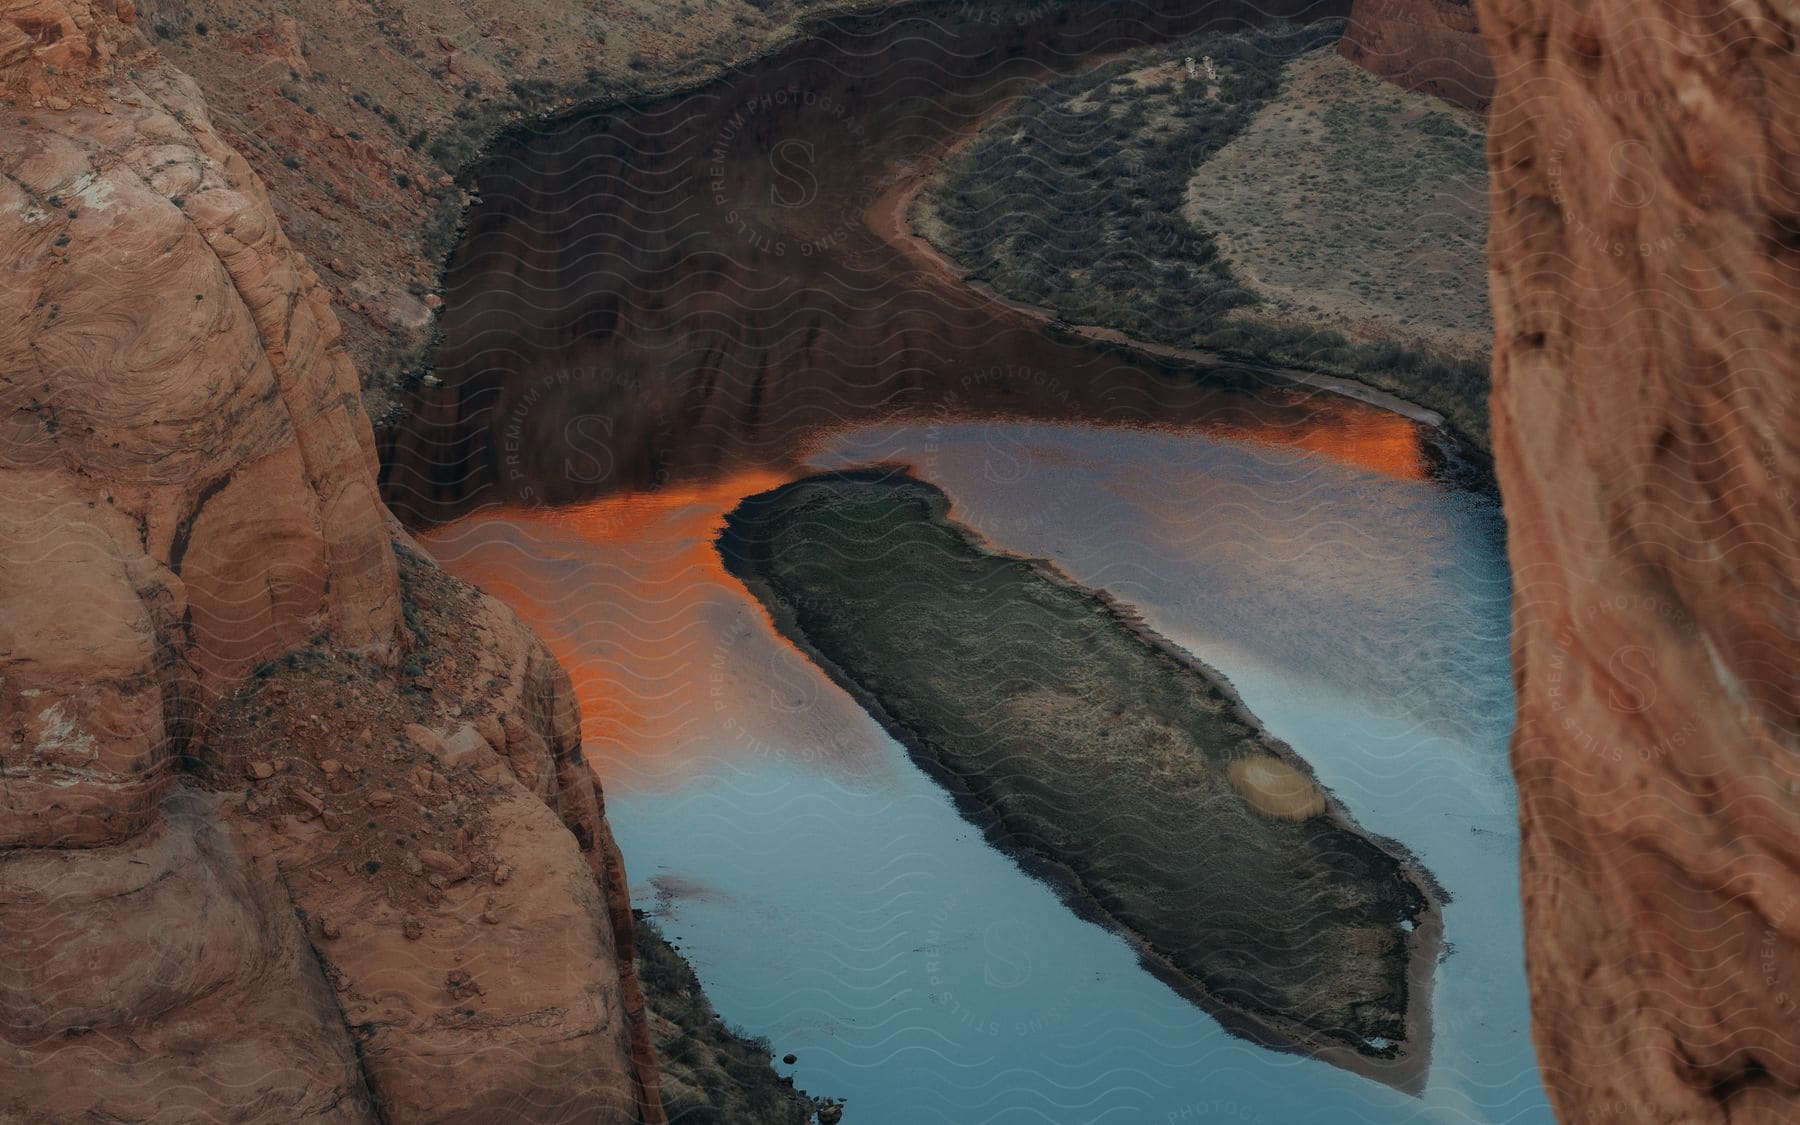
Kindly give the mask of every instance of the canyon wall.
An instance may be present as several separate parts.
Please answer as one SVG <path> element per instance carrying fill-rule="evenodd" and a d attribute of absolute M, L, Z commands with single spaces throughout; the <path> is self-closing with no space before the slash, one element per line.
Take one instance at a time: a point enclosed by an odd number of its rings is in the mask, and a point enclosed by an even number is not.
<path fill-rule="evenodd" d="M 570 503 L 627 487 L 707 479 L 738 468 L 789 464 L 812 434 L 855 416 L 904 409 L 1000 410 L 1050 416 L 1249 424 L 1212 385 L 1171 378 L 1160 364 L 1069 344 L 1025 317 L 998 316 L 991 297 L 920 270 L 891 237 L 903 224 L 902 170 L 929 168 L 941 146 L 997 101 L 1079 58 L 1211 28 L 1343 16 L 1346 0 L 1131 0 L 1126 5 L 1027 6 L 1016 19 L 952 4 L 844 20 L 726 80 L 683 94 L 623 108 L 600 107 L 500 137 L 467 177 L 479 196 L 446 279 L 447 318 L 429 383 L 408 393 L 406 418 L 383 430 L 383 497 L 410 525 L 452 518 L 487 502 Z M 1286 412 L 1290 433 L 1307 433 L 1310 407 Z M 1057 372 L 1056 394 L 1027 372 Z M 790 198 L 796 173 L 807 182 Z"/>
<path fill-rule="evenodd" d="M 696 6 L 658 0 L 511 0 L 504 4 L 471 4 L 463 0 L 286 0 L 275 8 L 216 0 L 135 0 L 139 26 L 155 49 L 201 84 L 218 131 L 269 186 L 279 222 L 317 271 L 344 329 L 343 346 L 363 378 L 366 406 L 377 419 L 390 415 L 394 388 L 417 377 L 436 329 L 439 275 L 467 198 L 453 177 L 495 132 L 522 119 L 585 102 L 624 102 L 656 90 L 702 82 L 793 38 L 805 22 L 824 12 L 883 6 L 883 0 L 712 0 Z"/>
<path fill-rule="evenodd" d="M 377 499 L 375 445 L 326 290 L 283 233 L 264 185 L 217 129 L 194 82 L 147 47 L 129 0 L 6 0 L 0 17 L 0 485 L 0 1119 L 645 1120 L 661 1120 L 653 1059 L 631 960 L 629 900 L 596 783 L 582 759 L 568 678 L 511 612 L 434 570 Z"/>
<path fill-rule="evenodd" d="M 1546 1084 L 1564 1121 L 1767 1123 L 1800 1121 L 1800 742 L 1796 738 L 1796 596 L 1800 591 L 1795 493 L 1800 477 L 1800 183 L 1800 69 L 1795 62 L 1800 14 L 1775 0 L 1482 0 L 1481 17 L 1500 79 L 1490 118 L 1491 278 L 1497 330 L 1491 415 L 1516 583 L 1514 656 L 1520 718 L 1512 749 L 1523 825 L 1522 866 L 1535 1036 Z"/>
<path fill-rule="evenodd" d="M 1339 47 L 1340 54 L 1374 73 L 1407 88 L 1423 91 L 1469 109 L 1484 110 L 1493 96 L 1494 70 L 1470 0 L 1356 0 Z"/>

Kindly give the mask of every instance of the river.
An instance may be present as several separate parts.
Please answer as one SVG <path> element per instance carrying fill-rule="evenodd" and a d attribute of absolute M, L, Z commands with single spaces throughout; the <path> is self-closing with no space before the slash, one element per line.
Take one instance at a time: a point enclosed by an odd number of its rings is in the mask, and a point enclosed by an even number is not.
<path fill-rule="evenodd" d="M 800 1058 L 789 1070 L 807 1090 L 847 1097 L 849 1122 L 1547 1122 L 1528 1034 L 1510 774 L 1507 579 L 1499 508 L 1488 491 L 1459 484 L 1435 435 L 1407 418 L 1331 394 L 1224 369 L 1197 371 L 1064 335 L 941 278 L 884 237 L 874 217 L 966 123 L 1052 66 L 1162 38 L 1239 9 L 1224 4 L 1202 17 L 1172 5 L 1034 23 L 939 17 L 846 21 L 722 84 L 625 112 L 580 115 L 507 141 L 479 172 L 480 196 L 453 270 L 436 387 L 420 389 L 414 421 L 383 441 L 388 499 L 415 524 L 439 560 L 515 605 L 570 668 L 635 896 L 690 957 L 725 1020 Z M 1417 1099 L 1321 1062 L 1239 1040 L 1140 966 L 1125 940 L 1079 915 L 989 844 L 874 721 L 774 632 L 762 608 L 721 568 L 711 538 L 738 500 L 810 470 L 899 461 L 948 492 L 956 515 L 1000 549 L 1036 555 L 1137 608 L 1149 625 L 1229 676 L 1252 710 L 1313 765 L 1361 825 L 1407 845 L 1452 895 L 1434 990 L 1432 1062 Z"/>

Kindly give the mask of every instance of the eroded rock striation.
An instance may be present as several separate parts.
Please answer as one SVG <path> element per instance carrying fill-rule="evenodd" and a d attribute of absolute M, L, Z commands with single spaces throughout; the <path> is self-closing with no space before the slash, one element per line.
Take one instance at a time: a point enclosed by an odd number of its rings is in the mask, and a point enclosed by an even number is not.
<path fill-rule="evenodd" d="M 220 132 L 269 186 L 285 233 L 316 267 L 344 329 L 344 348 L 363 376 L 366 407 L 379 418 L 389 413 L 396 382 L 416 375 L 435 336 L 439 273 L 456 239 L 458 219 L 468 198 L 453 177 L 495 133 L 522 120 L 585 102 L 634 100 L 660 88 L 698 83 L 795 37 L 805 23 L 827 12 L 881 6 L 883 0 L 721 0 L 683 7 L 654 0 L 514 0 L 506 4 L 471 5 L 464 0 L 285 0 L 276 10 L 254 5 L 203 6 L 146 0 L 138 5 L 143 33 L 162 55 L 201 84 Z"/>
<path fill-rule="evenodd" d="M 1342 55 L 1374 73 L 1407 88 L 1422 91 L 1469 109 L 1485 109 L 1494 95 L 1494 65 L 1478 27 L 1476 10 L 1470 0 L 1356 0 L 1338 50 Z"/>
<path fill-rule="evenodd" d="M 1800 568 L 1794 488 L 1800 476 L 1800 197 L 1795 146 L 1800 133 L 1800 19 L 1792 5 L 1625 0 L 1482 0 L 1481 18 L 1500 76 L 1490 122 L 1491 276 L 1497 328 L 1492 404 L 1494 444 L 1516 580 L 1514 657 L 1520 721 L 1512 748 L 1523 821 L 1523 881 L 1535 1034 L 1546 1083 L 1563 1119 L 1756 1123 L 1800 1121 L 1800 768 L 1794 665 Z"/>
<path fill-rule="evenodd" d="M 129 3 L 34 0 L 0 5 L 0 295 L 0 968 L 0 1119 L 661 1120 L 654 1064 L 631 960 L 629 899 L 596 784 L 581 758 L 576 710 L 562 669 L 506 609 L 439 573 L 407 541 L 376 495 L 374 441 L 325 291 L 283 234 L 262 183 L 214 127 L 195 84 L 146 47 Z"/>

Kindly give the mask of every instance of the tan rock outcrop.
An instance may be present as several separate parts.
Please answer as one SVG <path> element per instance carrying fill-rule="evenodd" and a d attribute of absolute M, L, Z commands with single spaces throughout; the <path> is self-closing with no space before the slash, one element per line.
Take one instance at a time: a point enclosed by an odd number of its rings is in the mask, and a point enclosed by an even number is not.
<path fill-rule="evenodd" d="M 1800 239 L 1800 69 L 1794 64 L 1800 17 L 1791 3 L 1658 0 L 1482 0 L 1481 17 L 1500 79 L 1491 117 L 1491 276 L 1497 324 L 1492 426 L 1516 585 L 1514 658 L 1520 718 L 1512 749 L 1520 796 L 1528 964 L 1539 1058 L 1554 1104 L 1565 1121 L 1778 1123 L 1800 1120 L 1800 775 L 1795 666 L 1800 559 L 1794 491 L 1800 482 Z"/>
<path fill-rule="evenodd" d="M 93 6 L 85 0 L 7 0 L 0 4 L 0 66 L 6 86 L 13 92 L 22 91 L 34 105 L 50 104 L 55 108 L 69 108 L 70 94 L 83 92 L 92 73 L 106 69 L 113 55 L 109 21 L 97 17 Z"/>
<path fill-rule="evenodd" d="M 374 440 L 325 290 L 284 236 L 261 181 L 215 130 L 193 81 L 164 64 L 112 6 L 14 0 L 0 9 L 0 519 L 0 1120 L 662 1120 L 646 1021 L 632 965 L 625 880 L 581 746 L 567 676 L 510 613 L 442 575 L 409 546 L 377 496 Z M 433 732 L 425 751 L 402 736 L 408 722 Z"/>
<path fill-rule="evenodd" d="M 567 674 L 509 610 L 439 571 L 407 546 L 402 583 L 415 625 L 430 641 L 414 660 L 419 677 L 370 675 L 338 653 L 257 675 L 226 704 L 201 772 L 207 783 L 249 792 L 222 813 L 258 858 L 280 870 L 357 1050 L 372 1101 L 388 1120 L 657 1121 L 639 1105 L 658 1106 L 655 1063 L 632 959 L 629 896 L 597 784 L 580 751 L 578 710 Z M 333 714 L 331 703 L 348 691 L 356 706 Z"/>
<path fill-rule="evenodd" d="M 376 1115 L 349 1036 L 273 864 L 252 860 L 220 822 L 217 797 L 180 788 L 170 795 L 152 826 L 123 844 L 95 849 L 33 848 L 0 854 L 0 1120 L 27 1122 L 94 1120 L 375 1121 Z"/>
<path fill-rule="evenodd" d="M 6 521 L 7 671 L 1 711 L 23 756 L 7 763 L 54 780 L 42 808 L 12 805 L 1 845 L 113 841 L 140 826 L 130 816 L 102 825 L 78 798 L 96 787 L 154 793 L 212 697 L 258 662 L 320 634 L 387 659 L 396 653 L 400 611 L 386 516 L 375 490 L 373 435 L 359 408 L 356 376 L 337 342 L 337 324 L 311 270 L 283 238 L 262 187 L 239 156 L 219 140 L 190 79 L 152 66 L 130 83 L 114 72 L 109 51 L 94 51 L 81 102 L 66 110 L 24 104 L 8 114 L 0 197 L 0 288 L 8 297 L 0 332 L 0 390 L 7 411 L 0 449 L 0 520 Z M 104 700 L 88 689 L 92 681 L 110 685 Z"/>
<path fill-rule="evenodd" d="M 1409 89 L 1420 90 L 1469 109 L 1485 109 L 1492 98 L 1494 85 L 1493 62 L 1482 39 L 1475 8 L 1469 0 L 1356 0 L 1339 47 L 1340 54 L 1378 75 Z"/>

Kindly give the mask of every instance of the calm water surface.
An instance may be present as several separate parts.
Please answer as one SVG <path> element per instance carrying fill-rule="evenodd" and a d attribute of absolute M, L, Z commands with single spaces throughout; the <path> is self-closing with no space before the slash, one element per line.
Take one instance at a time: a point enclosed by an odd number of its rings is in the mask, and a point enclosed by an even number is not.
<path fill-rule="evenodd" d="M 1373 410 L 1326 442 L 1241 427 L 1128 428 L 1006 420 L 916 421 L 851 428 L 814 441 L 806 459 L 819 468 L 902 461 L 951 495 L 956 515 L 1001 549 L 1049 558 L 1072 576 L 1137 606 L 1150 625 L 1225 673 L 1275 734 L 1295 745 L 1365 828 L 1404 841 L 1452 894 L 1434 997 L 1434 1054 L 1426 1093 L 1417 1099 L 1313 1060 L 1236 1040 L 1140 967 L 1122 938 L 1076 917 L 1053 892 L 992 848 L 889 736 L 773 631 L 761 607 L 720 568 L 710 538 L 737 499 L 787 480 L 793 470 L 757 470 L 555 510 L 490 510 L 431 533 L 428 543 L 445 565 L 507 599 L 544 633 L 577 680 L 589 754 L 606 784 L 609 815 L 632 874 L 634 896 L 690 957 L 726 1021 L 800 1057 L 792 1071 L 800 1087 L 849 1098 L 847 1121 L 859 1123 L 1100 1122 L 1549 1122 L 1529 1043 L 1516 866 L 1517 832 L 1504 748 L 1512 707 L 1507 667 L 1507 580 L 1497 505 L 1382 460 L 1385 424 Z"/>
<path fill-rule="evenodd" d="M 1133 353 L 1072 341 L 944 276 L 893 237 L 894 206 L 964 128 L 1053 72 L 1205 27 L 1344 13 L 1341 0 L 1123 0 L 1115 5 L 1026 5 L 1016 20 L 983 5 L 947 5 L 847 20 L 704 88 L 637 107 L 580 112 L 499 144 L 476 171 L 479 189 L 453 268 L 434 374 L 383 441 L 384 497 L 413 523 L 466 516 L 423 536 L 448 567 L 507 599 L 546 636 L 577 682 L 588 754 L 601 774 L 637 899 L 685 950 L 727 1021 L 799 1056 L 798 1085 L 848 1099 L 852 1125 L 1132 1122 L 1524 1122 L 1548 1120 L 1526 1033 L 1512 792 L 1503 751 L 1511 714 L 1500 518 L 1492 502 L 1431 480 L 1429 450 L 1408 420 L 1215 365 L 1200 377 Z M 1454 895 L 1435 991 L 1434 1059 L 1424 1097 L 1416 1099 L 1322 1063 L 1245 1044 L 1142 970 L 1123 939 L 1078 917 L 994 849 L 878 726 L 772 630 L 764 611 L 721 567 L 710 543 L 726 510 L 807 468 L 905 461 L 998 548 L 1036 554 L 1139 608 L 1151 625 L 1227 674 L 1271 729 L 1309 759 L 1364 827 L 1404 841 Z M 795 152 L 819 190 L 789 198 Z"/>

